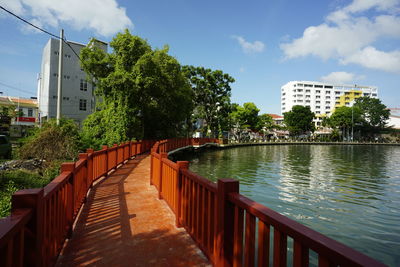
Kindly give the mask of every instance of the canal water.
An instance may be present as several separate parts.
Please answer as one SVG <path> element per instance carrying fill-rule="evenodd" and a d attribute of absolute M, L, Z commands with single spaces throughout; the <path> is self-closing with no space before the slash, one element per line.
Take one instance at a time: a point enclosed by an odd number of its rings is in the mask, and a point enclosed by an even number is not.
<path fill-rule="evenodd" d="M 240 181 L 240 192 L 248 197 L 265 205 L 276 211 L 374 258 L 390 266 L 400 266 L 400 146 L 379 146 L 367 145 L 363 146 L 319 145 L 275 145 L 273 146 L 253 146 L 207 151 L 199 153 L 187 153 L 179 155 L 179 160 L 189 160 L 191 170 L 215 182 L 219 178 L 234 178 Z"/>

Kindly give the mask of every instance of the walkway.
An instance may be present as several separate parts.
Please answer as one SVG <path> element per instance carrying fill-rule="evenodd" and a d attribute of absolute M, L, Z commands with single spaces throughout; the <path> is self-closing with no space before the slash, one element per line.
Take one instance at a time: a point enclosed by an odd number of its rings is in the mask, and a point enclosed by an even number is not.
<path fill-rule="evenodd" d="M 118 169 L 106 179 L 102 180 L 93 187 L 86 203 L 79 217 L 72 238 L 67 243 L 57 262 L 57 266 L 84 266 L 88 265 L 105 266 L 209 266 L 210 264 L 183 228 L 176 228 L 174 215 L 165 202 L 158 199 L 158 193 L 155 187 L 149 185 L 150 173 L 150 156 L 144 155 L 130 161 Z"/>

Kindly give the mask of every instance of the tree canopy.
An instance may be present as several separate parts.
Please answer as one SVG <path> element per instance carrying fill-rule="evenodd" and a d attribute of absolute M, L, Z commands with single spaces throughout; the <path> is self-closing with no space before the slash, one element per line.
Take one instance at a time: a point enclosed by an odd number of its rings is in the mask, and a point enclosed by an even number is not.
<path fill-rule="evenodd" d="M 213 70 L 201 67 L 188 66 L 184 66 L 183 70 L 192 88 L 194 96 L 193 101 L 194 108 L 193 115 L 193 120 L 202 119 L 208 127 L 202 131 L 206 131 L 210 130 L 215 135 L 222 130 L 228 130 L 229 126 L 229 120 L 228 115 L 230 112 L 230 103 L 231 89 L 230 84 L 236 81 L 231 76 L 219 70 Z"/>
<path fill-rule="evenodd" d="M 127 29 L 124 33 L 118 33 L 109 44 L 113 52 L 109 54 L 98 48 L 93 41 L 81 51 L 82 66 L 86 72 L 90 74 L 90 79 L 96 86 L 95 92 L 98 97 L 96 111 L 85 120 L 83 129 L 84 139 L 109 144 L 118 143 L 130 139 L 157 139 L 177 136 L 184 129 L 185 123 L 191 114 L 193 102 L 192 101 L 193 95 L 187 80 L 183 74 L 179 62 L 173 57 L 169 55 L 167 45 L 162 49 L 152 49 L 146 41 L 137 36 L 131 35 Z"/>
<path fill-rule="evenodd" d="M 313 120 L 315 115 L 314 114 L 309 107 L 297 105 L 296 105 L 294 106 L 293 106 L 291 111 L 287 112 L 284 113 L 284 121 L 291 135 L 295 135 L 304 134 L 309 131 L 314 131 L 314 125 Z"/>
<path fill-rule="evenodd" d="M 365 130 L 377 130 L 385 128 L 387 121 L 389 118 L 390 112 L 384 104 L 382 104 L 380 99 L 367 97 L 361 97 L 355 100 L 354 107 L 359 109 L 361 113 L 362 124 Z"/>

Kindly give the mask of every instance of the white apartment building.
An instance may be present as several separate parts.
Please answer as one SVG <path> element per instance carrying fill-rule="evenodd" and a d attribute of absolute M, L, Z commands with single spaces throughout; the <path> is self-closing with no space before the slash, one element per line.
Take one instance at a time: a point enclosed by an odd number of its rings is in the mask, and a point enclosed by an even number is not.
<path fill-rule="evenodd" d="M 347 106 L 351 107 L 353 104 L 355 99 L 362 96 L 368 96 L 374 98 L 378 98 L 378 87 L 354 85 L 340 85 L 311 81 L 291 81 L 281 87 L 281 110 L 282 114 L 291 110 L 293 106 L 298 105 L 305 106 L 309 106 L 312 112 L 316 114 L 315 122 L 318 127 L 323 117 L 328 116 L 333 113 L 335 108 L 343 106 Z"/>
<path fill-rule="evenodd" d="M 91 83 L 87 81 L 86 74 L 81 67 L 79 59 L 67 44 L 63 43 L 63 49 L 62 92 L 61 116 L 72 119 L 80 125 L 85 118 L 95 110 L 95 98 L 93 92 L 94 89 Z M 39 113 L 39 120 L 43 121 L 52 118 L 56 118 L 57 110 L 57 101 L 58 95 L 57 86 L 58 82 L 59 46 L 59 40 L 51 38 L 44 47 L 42 58 L 41 72 L 38 76 L 38 90 L 37 94 Z M 79 55 L 82 48 L 84 48 L 86 45 L 74 42 L 68 41 L 73 50 Z M 95 40 L 97 46 L 107 52 L 107 44 L 101 41 Z"/>

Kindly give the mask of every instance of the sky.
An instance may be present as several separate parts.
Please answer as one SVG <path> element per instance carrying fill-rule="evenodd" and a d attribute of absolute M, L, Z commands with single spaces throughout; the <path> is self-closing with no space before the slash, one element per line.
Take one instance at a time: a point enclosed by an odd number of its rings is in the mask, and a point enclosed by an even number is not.
<path fill-rule="evenodd" d="M 289 81 L 300 80 L 378 86 L 380 100 L 387 106 L 400 108 L 400 0 L 295 0 L 242 1 L 236 0 L 204 1 L 184 0 L 156 1 L 113 0 L 0 0 L 1 6 L 56 35 L 64 28 L 66 40 L 87 43 L 92 36 L 108 43 L 119 32 L 127 28 L 133 34 L 146 39 L 153 48 L 161 48 L 167 44 L 170 48 L 170 53 L 183 65 L 192 65 L 221 70 L 234 78 L 231 101 L 237 103 L 254 102 L 262 113 L 280 113 L 280 88 Z M 0 91 L 5 95 L 25 97 L 36 96 L 37 76 L 40 71 L 42 51 L 50 36 L 38 31 L 0 9 Z"/>

